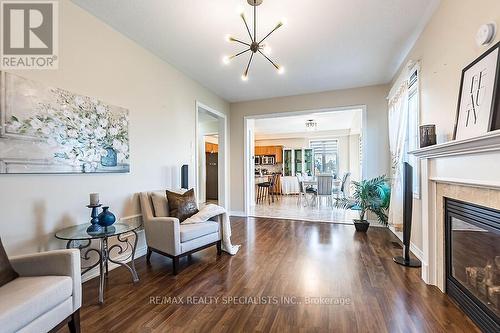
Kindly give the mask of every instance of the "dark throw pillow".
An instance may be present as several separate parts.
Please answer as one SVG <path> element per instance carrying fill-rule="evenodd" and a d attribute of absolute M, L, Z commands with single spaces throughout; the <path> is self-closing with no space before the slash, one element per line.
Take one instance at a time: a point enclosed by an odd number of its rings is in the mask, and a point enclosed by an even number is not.
<path fill-rule="evenodd" d="M 11 265 L 4 248 L 0 238 L 0 287 L 8 283 L 13 280 L 19 276 L 14 270 Z"/>
<path fill-rule="evenodd" d="M 170 216 L 178 218 L 180 222 L 182 222 L 195 214 L 199 212 L 197 206 L 194 189 L 191 189 L 182 194 L 166 190 L 166 194 L 170 212 Z"/>

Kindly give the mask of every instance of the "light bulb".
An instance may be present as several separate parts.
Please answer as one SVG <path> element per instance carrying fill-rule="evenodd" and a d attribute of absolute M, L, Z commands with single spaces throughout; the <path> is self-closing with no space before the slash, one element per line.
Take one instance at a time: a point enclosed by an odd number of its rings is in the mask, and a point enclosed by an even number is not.
<path fill-rule="evenodd" d="M 237 11 L 238 15 L 243 16 L 244 14 L 244 8 L 241 6 L 240 5 L 237 9 Z"/>
<path fill-rule="evenodd" d="M 228 63 L 229 65 L 230 60 L 231 59 L 227 56 L 223 56 L 222 61 L 223 63 L 227 65 Z"/>
<path fill-rule="evenodd" d="M 285 68 L 283 66 L 279 66 L 279 68 L 277 70 L 280 75 L 285 73 Z"/>
<path fill-rule="evenodd" d="M 244 74 L 241 76 L 242 81 L 247 81 L 248 79 L 248 75 Z"/>
<path fill-rule="evenodd" d="M 287 25 L 288 22 L 286 18 L 282 18 L 279 23 L 280 27 L 281 26 Z"/>
<path fill-rule="evenodd" d="M 267 45 L 266 44 L 263 48 L 263 52 L 267 55 L 270 55 L 272 50 L 271 51 L 271 47 Z"/>
<path fill-rule="evenodd" d="M 232 36 L 228 34 L 226 34 L 225 37 L 224 37 L 227 42 L 231 42 L 232 40 Z"/>

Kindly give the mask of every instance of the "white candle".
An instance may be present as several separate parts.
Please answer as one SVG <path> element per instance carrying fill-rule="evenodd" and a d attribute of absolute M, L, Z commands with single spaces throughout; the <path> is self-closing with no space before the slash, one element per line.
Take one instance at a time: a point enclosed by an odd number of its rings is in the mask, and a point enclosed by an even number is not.
<path fill-rule="evenodd" d="M 99 193 L 91 193 L 90 196 L 90 205 L 98 205 L 99 203 Z"/>

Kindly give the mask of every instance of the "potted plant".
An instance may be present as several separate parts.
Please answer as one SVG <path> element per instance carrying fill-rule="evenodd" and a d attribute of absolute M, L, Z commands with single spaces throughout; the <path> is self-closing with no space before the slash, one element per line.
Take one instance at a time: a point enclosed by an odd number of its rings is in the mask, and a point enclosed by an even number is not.
<path fill-rule="evenodd" d="M 359 220 L 354 220 L 356 231 L 366 232 L 369 226 L 369 222 L 365 218 L 367 212 L 370 211 L 376 215 L 379 223 L 380 223 L 387 227 L 388 221 L 388 217 L 386 213 L 389 206 L 390 198 L 390 188 L 386 175 L 367 180 L 363 180 L 359 182 L 353 182 L 354 190 L 352 197 L 348 198 L 338 198 L 335 202 L 335 207 L 339 208 L 359 210 L 360 212 L 360 216 Z"/>

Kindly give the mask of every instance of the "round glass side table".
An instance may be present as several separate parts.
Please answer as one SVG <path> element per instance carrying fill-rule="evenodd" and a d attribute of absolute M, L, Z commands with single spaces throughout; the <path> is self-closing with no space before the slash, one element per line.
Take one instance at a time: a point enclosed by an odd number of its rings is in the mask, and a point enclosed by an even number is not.
<path fill-rule="evenodd" d="M 69 227 L 56 232 L 55 237 L 59 239 L 67 241 L 66 248 L 79 248 L 82 260 L 88 261 L 92 259 L 92 253 L 98 256 L 97 262 L 82 268 L 82 275 L 99 265 L 99 303 L 104 303 L 104 283 L 108 275 L 108 262 L 120 265 L 128 269 L 132 276 L 132 280 L 135 284 L 139 280 L 134 261 L 138 238 L 137 231 L 142 225 L 139 223 L 122 223 L 118 222 L 107 228 L 103 228 L 103 232 L 93 233 L 87 233 L 88 223 Z M 112 246 L 108 246 L 108 239 L 116 237 L 116 243 L 112 242 Z M 91 247 L 92 240 L 96 240 L 99 244 L 98 248 Z M 116 256 L 126 255 L 124 258 L 111 258 L 112 253 Z M 129 240 L 133 236 L 133 241 Z M 129 264 L 126 263 L 130 260 Z"/>

